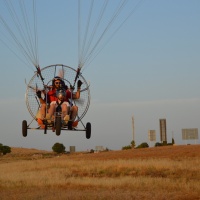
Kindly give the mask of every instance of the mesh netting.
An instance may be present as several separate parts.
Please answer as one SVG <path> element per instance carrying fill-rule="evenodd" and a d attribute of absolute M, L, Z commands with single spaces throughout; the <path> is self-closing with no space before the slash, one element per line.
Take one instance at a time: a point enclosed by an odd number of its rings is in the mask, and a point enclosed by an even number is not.
<path fill-rule="evenodd" d="M 63 74 L 63 79 L 65 80 L 65 84 L 69 87 L 70 84 L 74 86 L 74 81 L 76 74 L 76 70 L 68 66 L 58 64 L 56 65 L 51 65 L 46 67 L 42 69 L 41 70 L 42 77 L 44 78 L 44 84 L 48 86 L 52 85 L 52 79 L 56 76 L 60 76 L 58 75 Z M 26 96 L 26 102 L 28 110 L 32 117 L 36 120 L 36 116 L 38 111 L 40 107 L 40 104 L 38 99 L 36 95 L 36 88 L 39 90 L 44 90 L 44 86 L 42 81 L 38 74 L 36 73 L 32 78 L 29 83 L 27 87 Z M 90 96 L 89 85 L 81 74 L 79 76 L 79 81 L 80 79 L 83 83 L 81 87 L 81 92 L 80 99 L 74 100 L 73 101 L 74 104 L 78 106 L 78 116 L 79 116 L 78 120 L 81 120 L 85 115 L 89 107 L 90 103 Z M 76 92 L 76 87 L 75 90 Z"/>

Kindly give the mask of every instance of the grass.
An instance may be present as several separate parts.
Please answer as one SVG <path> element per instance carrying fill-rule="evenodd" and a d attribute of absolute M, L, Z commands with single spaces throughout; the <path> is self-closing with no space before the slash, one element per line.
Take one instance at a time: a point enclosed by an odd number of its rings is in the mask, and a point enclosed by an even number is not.
<path fill-rule="evenodd" d="M 12 153 L 5 156 L 0 157 L 0 199 L 52 199 L 121 199 L 159 199 L 163 200 L 168 199 L 177 200 L 200 199 L 200 145 L 192 145 L 188 146 L 182 146 L 164 147 L 144 149 L 137 149 L 122 151 L 115 151 L 92 154 L 75 153 L 75 154 L 57 156 L 50 152 L 34 150 L 13 148 Z"/>

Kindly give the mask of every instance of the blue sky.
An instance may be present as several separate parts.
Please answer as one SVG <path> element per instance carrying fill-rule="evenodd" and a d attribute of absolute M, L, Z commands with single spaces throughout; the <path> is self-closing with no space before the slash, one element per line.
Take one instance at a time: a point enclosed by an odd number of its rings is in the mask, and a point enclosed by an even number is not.
<path fill-rule="evenodd" d="M 27 138 L 23 138 L 21 132 L 21 122 L 25 119 L 29 122 L 31 118 L 26 107 L 24 96 L 26 91 L 25 78 L 28 82 L 34 74 L 34 67 L 26 65 L 13 54 L 3 43 L 5 30 L 0 26 L 1 82 L 0 86 L 1 92 L 0 104 L 1 114 L 0 127 L 1 125 L 0 143 L 11 146 L 43 149 L 50 150 L 55 142 L 62 142 L 68 148 L 75 145 L 77 150 L 84 150 L 94 148 L 99 145 L 113 149 L 119 149 L 123 146 L 129 145 L 132 139 L 132 131 L 131 118 L 134 114 L 135 122 L 135 140 L 137 146 L 142 142 L 148 142 L 148 130 L 156 130 L 156 137 L 159 142 L 159 118 L 167 118 L 167 128 L 168 142 L 171 142 L 172 133 L 177 144 L 185 144 L 181 137 L 181 128 L 200 128 L 200 94 L 199 89 L 200 81 L 199 77 L 200 71 L 200 0 L 147 0 L 142 2 L 133 14 L 89 65 L 83 67 L 83 75 L 91 84 L 91 107 L 83 120 L 84 124 L 89 121 L 92 125 L 92 136 L 90 140 L 86 139 L 84 133 L 64 132 L 58 138 L 54 133 L 50 132 L 45 136 L 42 131 L 29 131 Z M 37 20 L 39 47 L 39 62 L 41 67 L 59 63 L 77 68 L 78 60 L 78 36 L 77 1 L 71 0 L 46 0 L 40 1 L 36 0 L 37 12 Z M 114 22 L 116 27 L 137 1 L 132 0 L 124 9 L 121 16 Z M 0 0 L 0 16 L 7 17 L 6 13 L 2 6 L 4 1 Z M 84 1 L 83 10 L 87 11 L 87 5 L 92 1 Z M 18 49 L 12 49 L 24 60 Z M 117 5 L 117 1 L 110 0 L 111 5 Z M 110 27 L 110 32 L 115 31 L 114 27 Z M 10 43 L 6 41 L 7 46 L 11 47 Z M 188 143 L 195 143 L 195 141 L 188 141 Z"/>

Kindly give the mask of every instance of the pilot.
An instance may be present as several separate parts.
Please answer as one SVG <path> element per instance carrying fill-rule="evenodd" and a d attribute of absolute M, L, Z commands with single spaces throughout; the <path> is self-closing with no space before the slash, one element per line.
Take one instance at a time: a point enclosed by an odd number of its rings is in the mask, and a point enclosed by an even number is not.
<path fill-rule="evenodd" d="M 45 118 L 48 122 L 54 120 L 53 118 L 57 107 L 60 106 L 62 109 L 62 116 L 64 120 L 65 123 L 72 124 L 72 127 L 76 127 L 78 124 L 78 120 L 75 121 L 76 117 L 78 113 L 78 107 L 75 105 L 70 105 L 70 99 L 79 99 L 80 97 L 80 91 L 82 83 L 82 81 L 78 80 L 77 85 L 77 90 L 74 94 L 72 87 L 68 88 L 60 77 L 56 76 L 52 81 L 52 88 L 47 94 L 45 99 L 42 99 L 41 95 L 41 91 L 37 91 L 36 93 L 40 101 L 41 105 L 41 106 L 38 118 L 37 116 L 38 125 L 42 128 L 44 128 L 44 122 Z M 47 114 L 46 116 L 46 102 L 48 106 L 49 104 L 49 108 Z"/>

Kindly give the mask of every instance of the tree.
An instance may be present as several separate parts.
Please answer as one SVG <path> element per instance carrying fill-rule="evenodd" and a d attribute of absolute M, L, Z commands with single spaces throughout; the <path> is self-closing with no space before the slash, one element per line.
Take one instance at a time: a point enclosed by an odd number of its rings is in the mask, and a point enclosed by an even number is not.
<path fill-rule="evenodd" d="M 172 140 L 172 145 L 175 144 L 175 141 L 173 137 Z"/>
<path fill-rule="evenodd" d="M 122 147 L 122 150 L 125 150 L 133 148 L 131 147 L 133 146 L 130 145 Z"/>
<path fill-rule="evenodd" d="M 162 143 L 156 142 L 155 145 L 156 146 L 154 147 L 163 146 Z"/>
<path fill-rule="evenodd" d="M 135 146 L 135 141 L 133 140 L 132 139 L 131 144 L 132 148 L 136 147 Z"/>
<path fill-rule="evenodd" d="M 0 156 L 2 153 L 3 143 L 2 145 L 0 142 Z"/>
<path fill-rule="evenodd" d="M 57 153 L 64 153 L 65 151 L 65 146 L 63 144 L 59 143 L 55 143 L 52 148 L 53 151 Z"/>
<path fill-rule="evenodd" d="M 137 148 L 148 148 L 149 147 L 148 143 L 144 142 L 145 143 L 141 143 Z"/>
<path fill-rule="evenodd" d="M 163 146 L 166 146 L 167 145 L 167 141 L 163 141 Z"/>
<path fill-rule="evenodd" d="M 94 153 L 95 152 L 92 148 L 90 151 L 90 153 Z"/>
<path fill-rule="evenodd" d="M 11 152 L 11 148 L 8 146 L 6 146 L 0 143 L 0 153 L 4 154 L 2 155 L 6 155 L 6 154 Z"/>

